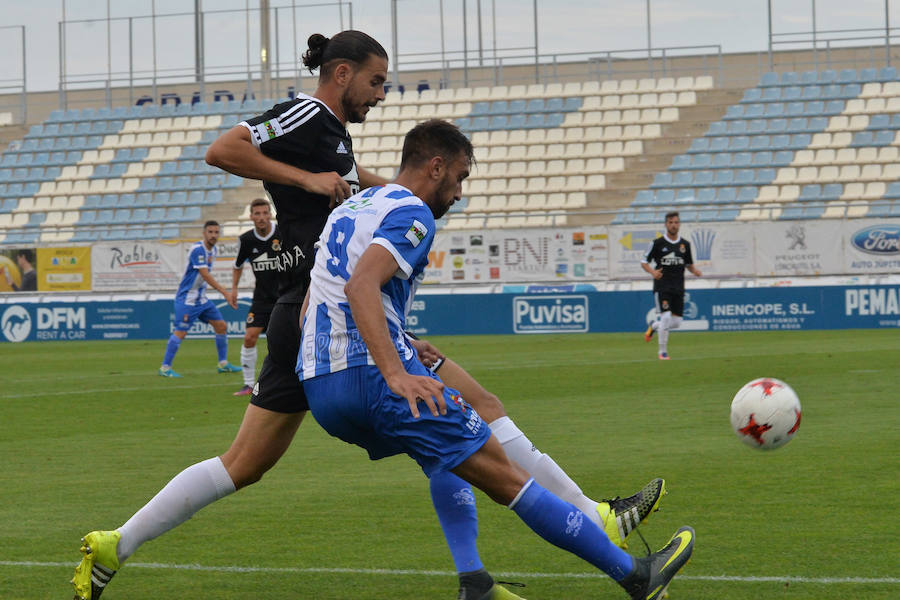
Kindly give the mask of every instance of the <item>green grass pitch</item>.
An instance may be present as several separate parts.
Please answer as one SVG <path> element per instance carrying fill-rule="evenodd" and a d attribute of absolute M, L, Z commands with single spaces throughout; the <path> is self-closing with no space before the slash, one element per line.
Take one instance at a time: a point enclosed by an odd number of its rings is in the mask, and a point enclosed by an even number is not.
<path fill-rule="evenodd" d="M 666 477 L 670 493 L 642 531 L 653 548 L 662 545 L 681 524 L 693 525 L 698 533 L 694 557 L 670 587 L 670 599 L 888 599 L 900 594 L 900 464 L 896 448 L 900 447 L 900 338 L 895 330 L 807 332 L 679 333 L 670 339 L 671 362 L 656 360 L 656 343 L 644 344 L 639 333 L 547 336 L 443 337 L 432 340 L 501 398 L 508 412 L 539 448 L 553 456 L 593 498 L 630 494 L 654 476 Z M 182 468 L 225 451 L 237 430 L 247 399 L 230 395 L 240 386 L 240 375 L 216 375 L 213 341 L 187 339 L 175 362 L 184 379 L 163 379 L 155 375 L 165 341 L 0 344 L 4 377 L 0 414 L 0 599 L 71 599 L 68 581 L 78 560 L 78 538 L 91 529 L 118 527 Z M 140 548 L 107 588 L 103 600 L 166 598 L 366 600 L 455 598 L 456 578 L 421 472 L 406 456 L 370 463 L 363 451 L 330 438 L 308 417 L 284 459 L 259 483 L 209 507 L 182 526 Z M 479 494 L 480 548 L 487 567 L 500 578 L 528 584 L 518 592 L 530 600 L 624 598 L 622 591 L 586 563 L 541 541 L 508 510 Z M 804 417 L 796 439 L 782 449 L 766 453 L 746 447 L 732 433 L 728 418 L 731 397 L 746 382 L 762 375 L 789 381 L 801 399 Z M 241 340 L 231 339 L 230 356 L 236 358 Z M 635 535 L 630 552 L 645 552 Z"/>

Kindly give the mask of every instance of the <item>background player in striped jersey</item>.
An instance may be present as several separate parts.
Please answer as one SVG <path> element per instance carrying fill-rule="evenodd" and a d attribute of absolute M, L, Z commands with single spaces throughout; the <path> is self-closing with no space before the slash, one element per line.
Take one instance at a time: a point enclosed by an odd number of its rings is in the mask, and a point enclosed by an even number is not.
<path fill-rule="evenodd" d="M 221 293 L 229 305 L 236 309 L 236 295 L 226 290 L 210 273 L 218 253 L 216 246 L 219 234 L 219 224 L 215 221 L 208 221 L 204 224 L 203 240 L 196 242 L 191 248 L 186 268 L 175 297 L 174 306 L 174 329 L 168 341 L 165 354 L 157 374 L 166 377 L 182 377 L 170 367 L 180 346 L 192 324 L 198 319 L 211 325 L 215 333 L 215 342 L 218 358 L 217 369 L 219 373 L 237 372 L 241 370 L 227 361 L 227 343 L 226 324 L 219 310 L 206 296 L 207 285 L 212 287 Z"/>
<path fill-rule="evenodd" d="M 272 311 L 267 332 L 268 353 L 236 439 L 225 454 L 192 465 L 180 473 L 118 530 L 92 532 L 85 536 L 84 558 L 75 575 L 76 593 L 86 597 L 100 589 L 89 577 L 98 570 L 103 584 L 140 545 L 179 525 L 205 506 L 259 480 L 285 453 L 309 408 L 294 369 L 299 348 L 299 309 L 307 288 L 315 244 L 332 208 L 363 187 L 384 184 L 385 180 L 356 165 L 345 123 L 363 121 L 369 108 L 385 98 L 383 85 L 387 75 L 387 54 L 376 40 L 359 31 L 344 31 L 329 39 L 317 34 L 310 37 L 304 63 L 311 69 L 320 68 L 318 88 L 312 96 L 301 95 L 227 131 L 208 149 L 207 161 L 239 176 L 262 180 L 274 203 L 282 241 L 278 260 L 280 296 Z M 477 528 L 473 505 L 452 506 L 449 499 L 471 495 L 470 486 L 452 475 L 440 484 L 432 477 L 432 494 L 437 511 L 463 512 L 460 518 L 476 527 L 465 534 L 470 550 L 454 556 L 460 576 L 460 598 L 502 600 L 517 597 L 494 583 L 481 566 L 475 547 Z M 607 516 L 607 531 L 622 531 L 621 540 L 656 506 L 664 489 L 659 479 L 627 499 L 600 503 L 598 509 Z M 517 428 L 508 435 L 510 455 L 526 464 L 541 462 L 550 480 L 547 485 L 565 485 L 559 472 L 583 498 L 580 489 L 545 455 L 535 450 Z M 465 374 L 466 381 L 453 381 L 461 389 L 472 389 L 473 398 L 493 403 L 495 414 L 504 415 L 501 404 Z M 454 517 L 438 516 L 452 528 Z M 621 528 L 629 514 L 635 518 Z"/>
<path fill-rule="evenodd" d="M 277 264 L 276 254 L 281 251 L 281 239 L 276 226 L 272 221 L 269 201 L 262 198 L 252 200 L 249 209 L 254 228 L 239 235 L 239 246 L 233 270 L 232 293 L 236 298 L 244 263 L 249 261 L 255 281 L 252 303 L 247 317 L 245 334 L 241 351 L 241 364 L 244 384 L 241 389 L 234 393 L 235 396 L 250 395 L 255 381 L 255 372 L 257 361 L 257 342 L 260 334 L 266 331 L 272 309 L 278 297 Z"/>
<path fill-rule="evenodd" d="M 648 343 L 655 332 L 659 332 L 658 343 L 659 347 L 658 356 L 660 360 L 669 360 L 667 345 L 670 331 L 679 327 L 682 320 L 685 290 L 684 275 L 685 268 L 699 278 L 702 274 L 693 264 L 690 242 L 680 236 L 680 217 L 678 212 L 674 211 L 665 215 L 666 233 L 653 241 L 641 262 L 642 268 L 654 278 L 653 290 L 659 317 L 650 323 L 643 337 Z M 651 260 L 655 265 L 650 265 Z"/>
<path fill-rule="evenodd" d="M 444 386 L 439 377 L 424 366 L 405 333 L 406 316 L 428 261 L 428 252 L 434 239 L 435 223 L 461 196 L 461 187 L 473 161 L 473 146 L 456 126 L 436 119 L 418 125 L 406 135 L 399 172 L 393 183 L 372 188 L 350 198 L 331 214 L 320 238 L 306 301 L 297 371 L 316 421 L 333 436 L 366 449 L 372 461 L 404 452 L 416 461 L 430 479 L 449 472 L 479 487 L 496 502 L 508 506 L 541 538 L 578 556 L 609 575 L 635 599 L 655 596 L 690 558 L 695 532 L 684 526 L 659 553 L 635 559 L 614 544 L 601 528 L 575 507 L 539 485 L 524 469 L 509 460 L 492 431 L 456 390 Z M 453 531 L 464 532 L 469 522 L 455 517 Z M 461 542 L 447 536 L 452 548 Z M 429 409 L 419 413 L 420 402 Z"/>

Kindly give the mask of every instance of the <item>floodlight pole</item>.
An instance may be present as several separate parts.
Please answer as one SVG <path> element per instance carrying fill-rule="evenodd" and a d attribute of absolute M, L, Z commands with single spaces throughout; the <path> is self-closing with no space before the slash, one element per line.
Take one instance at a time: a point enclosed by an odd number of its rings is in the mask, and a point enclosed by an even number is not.
<path fill-rule="evenodd" d="M 890 32 L 889 9 L 889 0 L 884 0 L 885 14 L 885 50 L 886 54 L 885 58 L 886 62 L 886 66 L 891 66 L 891 55 Z"/>
<path fill-rule="evenodd" d="M 772 71 L 774 67 L 773 64 L 772 32 L 772 0 L 767 0 L 767 10 L 768 32 L 768 61 L 769 71 Z"/>
<path fill-rule="evenodd" d="M 538 9 L 537 0 L 533 0 L 533 9 L 534 31 L 534 46 L 535 68 L 535 83 L 540 83 L 540 64 L 539 59 L 538 36 Z"/>
<path fill-rule="evenodd" d="M 818 70 L 817 39 L 817 30 L 816 7 L 816 0 L 811 0 L 811 7 L 812 29 L 812 38 L 813 50 L 814 66 L 817 71 Z"/>
<path fill-rule="evenodd" d="M 651 31 L 651 13 L 650 0 L 646 0 L 646 20 L 647 42 L 648 62 L 649 74 L 652 78 L 653 74 L 652 42 Z"/>
<path fill-rule="evenodd" d="M 397 11 L 397 0 L 391 0 L 391 19 L 392 35 L 393 57 L 393 86 L 395 90 L 399 91 L 399 71 L 398 62 L 399 58 L 398 45 L 398 34 Z"/>

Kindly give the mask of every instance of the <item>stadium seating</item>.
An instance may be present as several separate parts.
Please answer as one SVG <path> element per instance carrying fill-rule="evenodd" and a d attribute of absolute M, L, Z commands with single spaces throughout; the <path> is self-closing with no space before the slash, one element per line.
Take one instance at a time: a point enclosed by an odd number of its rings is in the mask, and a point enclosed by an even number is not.
<path fill-rule="evenodd" d="M 900 89 L 896 69 L 886 67 L 882 69 L 764 73 L 758 86 L 745 90 L 739 103 L 727 107 L 722 118 L 711 123 L 705 135 L 694 139 L 686 153 L 675 156 L 669 169 L 655 175 L 649 189 L 636 192 L 631 206 L 618 212 L 615 223 L 657 222 L 672 207 L 690 210 L 689 215 L 717 220 L 800 219 L 881 216 L 891 213 L 890 186 L 900 174 L 898 155 L 900 119 Z M 701 214 L 719 201 L 722 191 L 739 190 L 728 211 Z"/>

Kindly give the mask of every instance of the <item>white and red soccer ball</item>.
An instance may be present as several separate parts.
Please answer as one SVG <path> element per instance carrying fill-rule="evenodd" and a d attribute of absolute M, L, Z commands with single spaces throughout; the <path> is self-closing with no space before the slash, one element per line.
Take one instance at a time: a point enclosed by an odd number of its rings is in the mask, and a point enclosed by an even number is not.
<path fill-rule="evenodd" d="M 801 407 L 798 397 L 791 387 L 782 381 L 772 378 L 759 378 L 748 383 L 739 390 L 732 401 L 730 418 L 732 427 L 737 436 L 745 443 L 754 448 L 764 450 L 776 449 L 788 443 L 795 436 L 801 421 Z"/>

